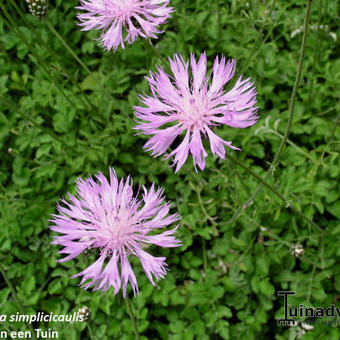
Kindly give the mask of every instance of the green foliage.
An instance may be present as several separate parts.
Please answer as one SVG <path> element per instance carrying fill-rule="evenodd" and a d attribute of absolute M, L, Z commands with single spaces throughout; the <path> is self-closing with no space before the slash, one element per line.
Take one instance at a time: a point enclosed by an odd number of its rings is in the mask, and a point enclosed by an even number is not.
<path fill-rule="evenodd" d="M 336 1 L 317 1 L 313 2 L 307 47 L 301 82 L 298 91 L 293 124 L 287 144 L 267 183 L 285 197 L 285 203 L 267 188 L 263 188 L 252 203 L 243 205 L 258 187 L 258 180 L 228 158 L 230 153 L 263 179 L 281 141 L 288 121 L 288 106 L 294 82 L 302 35 L 301 30 L 307 0 L 272 1 L 267 0 L 231 1 L 171 1 L 176 9 L 163 34 L 153 43 L 164 58 L 180 52 L 187 58 L 190 52 L 206 51 L 210 64 L 218 53 L 237 60 L 237 70 L 255 81 L 258 93 L 260 121 L 248 130 L 216 126 L 217 134 L 243 149 L 239 153 L 227 149 L 227 160 L 216 160 L 210 153 L 205 172 L 195 173 L 190 159 L 176 176 L 168 160 L 153 158 L 142 149 L 147 138 L 134 132 L 133 105 L 138 105 L 138 94 L 149 91 L 144 76 L 162 62 L 146 40 L 140 39 L 124 50 L 107 53 L 96 43 L 99 32 L 81 32 L 75 22 L 77 0 L 51 1 L 46 20 L 29 15 L 24 1 L 18 2 L 25 18 L 19 15 L 12 1 L 7 1 L 6 8 L 15 25 L 0 21 L 0 139 L 1 153 L 0 176 L 0 259 L 28 315 L 41 311 L 70 315 L 84 305 L 89 306 L 92 316 L 89 324 L 96 339 L 133 339 L 133 330 L 121 295 L 114 297 L 112 290 L 106 293 L 85 291 L 78 287 L 79 279 L 70 278 L 94 259 L 85 255 L 68 263 L 57 264 L 57 247 L 50 245 L 52 234 L 48 228 L 50 215 L 55 213 L 56 202 L 68 192 L 74 193 L 74 179 L 102 171 L 107 175 L 109 166 L 113 166 L 119 177 L 132 175 L 135 185 L 155 183 L 162 186 L 182 218 L 178 234 L 184 245 L 177 249 L 154 249 L 155 255 L 166 256 L 170 270 L 165 279 L 152 286 L 137 265 L 136 272 L 141 293 L 132 302 L 142 339 L 285 339 L 296 336 L 288 328 L 277 326 L 276 320 L 283 317 L 282 299 L 275 294 L 280 290 L 295 290 L 297 295 L 290 300 L 291 305 L 328 306 L 337 301 L 340 287 L 339 249 L 340 235 L 340 209 L 339 104 L 340 74 L 338 10 Z M 62 339 L 89 339 L 89 333 L 85 323 L 57 323 L 40 324 L 40 328 L 58 330 Z M 15 314 L 18 309 L 5 282 L 0 282 L 0 314 Z M 339 328 L 315 326 L 314 330 L 306 332 L 302 339 L 339 339 Z M 289 251 L 292 244 L 303 244 L 306 253 L 296 260 Z M 0 330 L 25 329 L 24 324 L 0 324 Z M 315 222 L 324 232 L 317 229 L 301 215 Z M 240 215 L 233 219 L 238 207 L 242 207 Z M 59 40 L 51 27 L 60 35 Z"/>

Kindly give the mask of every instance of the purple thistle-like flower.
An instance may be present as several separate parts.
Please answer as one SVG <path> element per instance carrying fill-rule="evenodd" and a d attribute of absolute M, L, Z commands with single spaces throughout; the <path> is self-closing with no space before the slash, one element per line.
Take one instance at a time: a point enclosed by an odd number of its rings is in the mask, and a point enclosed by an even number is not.
<path fill-rule="evenodd" d="M 94 29 L 102 29 L 102 34 L 100 40 L 106 50 L 111 50 L 115 51 L 120 46 L 125 49 L 124 42 L 133 43 L 138 36 L 145 38 L 157 38 L 156 34 L 163 33 L 156 27 L 165 23 L 173 11 L 173 7 L 168 7 L 170 0 L 80 0 L 81 6 L 76 8 L 86 12 L 76 15 L 81 22 L 79 25 L 83 27 L 82 30 L 86 31 Z"/>
<path fill-rule="evenodd" d="M 112 286 L 116 295 L 122 286 L 124 298 L 129 281 L 135 295 L 138 291 L 137 280 L 130 264 L 129 257 L 133 255 L 138 257 L 149 280 L 154 285 L 153 275 L 157 280 L 166 276 L 167 265 L 164 257 L 154 257 L 143 249 L 151 244 L 163 247 L 177 247 L 181 245 L 180 241 L 173 236 L 178 227 L 159 233 L 152 233 L 157 230 L 165 227 L 179 220 L 179 214 L 169 214 L 170 204 L 164 201 L 163 189 L 155 189 L 153 184 L 149 190 L 143 187 L 142 199 L 134 198 L 131 177 L 118 181 L 115 171 L 110 167 L 110 181 L 101 173 L 96 175 L 97 182 L 91 177 L 84 180 L 77 178 L 77 196 L 69 195 L 70 203 L 62 199 L 63 206 L 57 205 L 58 214 L 53 216 L 51 222 L 55 224 L 49 228 L 63 235 L 54 237 L 52 244 L 57 244 L 65 247 L 58 253 L 67 255 L 58 262 L 69 261 L 88 249 L 95 248 L 99 249 L 99 258 L 87 268 L 73 277 L 83 276 L 80 284 L 86 289 L 93 285 L 95 290 L 107 290 Z"/>
<path fill-rule="evenodd" d="M 173 166 L 176 165 L 175 173 L 182 167 L 190 152 L 193 157 L 194 166 L 198 165 L 200 169 L 204 171 L 207 154 L 202 142 L 202 136 L 208 137 L 212 154 L 225 159 L 225 145 L 232 149 L 241 150 L 232 146 L 232 142 L 223 140 L 213 132 L 212 127 L 223 124 L 236 128 L 245 128 L 255 124 L 258 118 L 256 103 L 256 90 L 250 78 L 244 79 L 240 76 L 231 90 L 225 91 L 224 86 L 231 80 L 235 73 L 236 64 L 234 60 L 225 61 L 224 56 L 215 59 L 211 73 L 207 74 L 207 59 L 204 52 L 197 63 L 193 54 L 190 60 L 192 78 L 189 74 L 189 62 L 184 62 L 182 55 L 174 55 L 173 59 L 170 58 L 170 65 L 173 76 L 166 74 L 162 67 L 158 67 L 155 74 L 151 72 L 147 78 L 153 96 L 140 96 L 141 101 L 146 107 L 134 106 L 136 116 L 141 120 L 135 128 L 142 131 L 147 135 L 153 135 L 144 147 L 147 151 L 151 151 L 152 156 L 156 157 L 164 154 L 177 137 L 183 134 L 184 138 L 180 145 L 167 155 L 166 158 L 174 157 Z"/>

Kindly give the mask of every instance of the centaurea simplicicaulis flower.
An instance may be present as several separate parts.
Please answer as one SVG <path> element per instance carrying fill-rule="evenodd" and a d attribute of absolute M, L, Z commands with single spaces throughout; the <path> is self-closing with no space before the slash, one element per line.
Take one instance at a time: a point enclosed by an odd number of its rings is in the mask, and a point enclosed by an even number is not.
<path fill-rule="evenodd" d="M 162 67 L 158 67 L 156 74 L 151 72 L 147 79 L 152 92 L 151 96 L 141 95 L 140 98 L 144 106 L 134 106 L 135 114 L 139 120 L 138 124 L 134 129 L 141 130 L 144 134 L 152 136 L 143 147 L 155 157 L 162 155 L 168 150 L 177 137 L 184 136 L 182 142 L 172 151 L 166 155 L 167 158 L 174 157 L 173 165 L 176 165 L 175 173 L 182 167 L 190 152 L 193 157 L 194 166 L 198 165 L 200 169 L 204 171 L 207 154 L 202 142 L 202 137 L 208 137 L 212 154 L 225 159 L 225 146 L 234 149 L 239 149 L 232 145 L 232 142 L 224 140 L 215 134 L 218 126 L 225 125 L 236 128 L 245 128 L 255 124 L 258 118 L 256 103 L 256 90 L 250 78 L 244 79 L 240 76 L 233 87 L 228 91 L 224 90 L 225 85 L 231 80 L 235 73 L 236 64 L 234 60 L 226 61 L 224 56 L 215 59 L 211 72 L 207 74 L 207 59 L 204 52 L 196 63 L 195 56 L 191 54 L 189 70 L 189 62 L 184 62 L 182 55 L 176 55 L 170 60 L 171 76 L 166 73 Z"/>
<path fill-rule="evenodd" d="M 144 251 L 146 247 L 153 244 L 161 247 L 176 247 L 181 245 L 180 241 L 173 236 L 178 227 L 159 233 L 157 231 L 179 220 L 178 214 L 169 214 L 170 206 L 169 202 L 164 202 L 163 189 L 155 189 L 154 184 L 148 191 L 144 186 L 141 199 L 133 194 L 132 182 L 130 178 L 118 180 L 115 171 L 110 167 L 110 181 L 101 173 L 96 175 L 96 181 L 90 177 L 84 180 L 77 178 L 77 196 L 69 195 L 69 201 L 61 200 L 62 204 L 57 206 L 58 214 L 54 215 L 51 221 L 54 225 L 50 226 L 50 229 L 62 235 L 55 236 L 52 243 L 65 247 L 58 253 L 67 255 L 58 262 L 69 261 L 88 249 L 95 249 L 99 251 L 98 259 L 86 269 L 73 277 L 83 276 L 80 284 L 86 289 L 93 286 L 95 290 L 107 290 L 112 286 L 116 295 L 122 287 L 124 297 L 129 281 L 135 295 L 138 291 L 137 280 L 129 261 L 129 257 L 136 256 L 139 260 L 150 282 L 154 285 L 153 276 L 158 280 L 166 275 L 167 266 L 165 262 L 166 257 L 155 257 Z"/>
<path fill-rule="evenodd" d="M 174 9 L 168 6 L 169 0 L 80 0 L 81 5 L 76 8 L 85 12 L 77 15 L 80 21 L 80 25 L 84 31 L 95 29 L 100 29 L 102 32 L 100 40 L 106 50 L 111 50 L 115 51 L 120 45 L 123 49 L 125 46 L 125 42 L 132 44 L 138 36 L 148 39 L 151 38 L 157 38 L 157 34 L 162 33 L 157 26 L 164 24 Z"/>

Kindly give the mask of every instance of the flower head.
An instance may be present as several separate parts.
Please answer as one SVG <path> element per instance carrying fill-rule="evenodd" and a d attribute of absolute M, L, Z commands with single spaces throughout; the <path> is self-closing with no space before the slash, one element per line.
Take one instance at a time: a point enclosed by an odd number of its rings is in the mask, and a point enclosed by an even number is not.
<path fill-rule="evenodd" d="M 138 36 L 145 38 L 157 38 L 156 34 L 163 33 L 156 27 L 165 23 L 173 11 L 173 7 L 168 7 L 169 0 L 80 0 L 81 6 L 76 8 L 86 12 L 76 15 L 81 23 L 78 25 L 82 26 L 84 31 L 95 29 L 102 29 L 102 34 L 100 40 L 106 50 L 117 50 L 118 46 L 125 47 L 124 42 L 133 43 Z M 126 32 L 122 32 L 124 27 Z"/>
<path fill-rule="evenodd" d="M 99 250 L 98 259 L 86 269 L 73 277 L 83 276 L 80 284 L 86 289 L 93 285 L 95 290 L 107 290 L 112 286 L 116 295 L 122 286 L 124 298 L 129 281 L 135 294 L 138 290 L 137 281 L 129 261 L 129 255 L 138 257 L 149 280 L 154 285 L 153 276 L 158 280 L 166 275 L 167 266 L 165 262 L 166 257 L 154 257 L 144 250 L 150 243 L 162 247 L 176 247 L 181 245 L 180 241 L 173 236 L 178 227 L 158 234 L 152 233 L 160 228 L 166 227 L 179 219 L 177 214 L 169 214 L 170 204 L 165 202 L 162 189 L 155 189 L 153 184 L 149 190 L 143 187 L 142 199 L 134 198 L 131 178 L 118 180 L 114 170 L 110 167 L 110 181 L 101 173 L 96 175 L 97 182 L 91 177 L 84 180 L 77 178 L 77 193 L 76 197 L 69 194 L 70 203 L 61 200 L 64 206 L 58 205 L 57 207 L 59 214 L 53 216 L 51 222 L 55 224 L 49 228 L 63 235 L 55 237 L 52 243 L 65 247 L 58 253 L 67 255 L 58 262 L 69 261 L 88 249 L 95 248 Z"/>
<path fill-rule="evenodd" d="M 170 65 L 173 76 L 166 74 L 162 67 L 158 67 L 158 72 L 147 77 L 153 96 L 140 96 L 142 102 L 146 107 L 134 106 L 136 116 L 141 120 L 135 128 L 142 131 L 147 135 L 153 135 L 143 147 L 148 151 L 152 151 L 152 156 L 159 156 L 165 153 L 175 139 L 183 134 L 184 138 L 180 145 L 167 155 L 167 158 L 174 157 L 173 165 L 176 165 L 175 173 L 182 167 L 190 152 L 193 157 L 194 166 L 198 165 L 200 169 L 204 171 L 207 154 L 202 142 L 202 136 L 208 137 L 212 154 L 225 159 L 225 146 L 234 149 L 241 150 L 232 146 L 232 142 L 223 140 L 213 132 L 212 127 L 223 124 L 236 128 L 245 128 L 255 124 L 258 118 L 256 104 L 256 90 L 250 79 L 244 79 L 240 76 L 231 90 L 225 92 L 224 87 L 234 75 L 236 64 L 234 60 L 226 61 L 224 57 L 215 59 L 211 73 L 207 74 L 207 59 L 204 52 L 197 63 L 193 54 L 190 60 L 192 78 L 189 74 L 189 62 L 185 62 L 181 55 L 175 55 L 170 61 Z"/>

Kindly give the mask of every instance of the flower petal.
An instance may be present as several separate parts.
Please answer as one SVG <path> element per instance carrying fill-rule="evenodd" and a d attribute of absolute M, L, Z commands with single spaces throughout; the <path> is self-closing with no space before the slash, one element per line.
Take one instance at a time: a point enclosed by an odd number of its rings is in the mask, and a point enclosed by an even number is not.
<path fill-rule="evenodd" d="M 128 256 L 126 254 L 122 254 L 121 257 L 121 272 L 122 272 L 121 276 L 123 293 L 123 296 L 125 299 L 127 287 L 128 282 L 130 282 L 132 288 L 135 296 L 138 292 L 138 286 L 136 278 L 131 266 L 128 260 Z"/>
<path fill-rule="evenodd" d="M 239 148 L 232 146 L 232 142 L 225 141 L 212 132 L 208 127 L 206 127 L 206 131 L 208 135 L 210 143 L 211 150 L 213 154 L 213 155 L 217 155 L 224 160 L 225 156 L 225 145 L 232 149 L 236 150 L 240 150 Z"/>
<path fill-rule="evenodd" d="M 139 248 L 140 249 L 136 249 L 136 253 L 140 260 L 144 270 L 150 282 L 154 285 L 155 285 L 152 275 L 155 276 L 156 280 L 158 280 L 166 275 L 166 268 L 167 266 L 165 262 L 166 257 L 154 257 L 146 252 Z"/>
<path fill-rule="evenodd" d="M 178 172 L 185 162 L 188 156 L 190 147 L 189 143 L 189 139 L 190 135 L 189 130 L 187 130 L 185 137 L 181 144 L 166 157 L 169 158 L 174 155 L 175 155 L 174 161 L 172 166 L 175 166 L 177 164 L 175 172 L 176 173 Z"/>
<path fill-rule="evenodd" d="M 203 146 L 199 128 L 194 128 L 194 129 L 190 143 L 190 151 L 193 156 L 194 164 L 195 165 L 197 164 L 202 171 L 204 170 L 205 166 L 205 159 L 207 156 L 207 154 Z"/>

